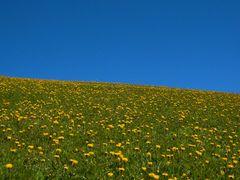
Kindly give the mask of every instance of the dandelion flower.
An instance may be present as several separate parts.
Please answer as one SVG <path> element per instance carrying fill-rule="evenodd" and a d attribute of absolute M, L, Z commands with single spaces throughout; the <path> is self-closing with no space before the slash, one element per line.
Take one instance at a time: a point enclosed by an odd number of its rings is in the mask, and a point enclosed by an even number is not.
<path fill-rule="evenodd" d="M 150 157 L 151 157 L 151 153 L 149 152 L 148 151 L 146 155 Z"/>
<path fill-rule="evenodd" d="M 94 144 L 87 144 L 87 147 L 92 148 L 94 147 Z"/>
<path fill-rule="evenodd" d="M 149 173 L 149 177 L 154 178 L 152 179 L 158 180 L 159 179 L 159 175 L 157 175 L 153 173 Z"/>
<path fill-rule="evenodd" d="M 111 176 L 115 175 L 111 172 L 107 173 L 108 178 L 109 177 L 113 177 Z"/>
<path fill-rule="evenodd" d="M 15 153 L 16 153 L 16 149 L 14 148 L 12 148 L 11 147 L 10 152 Z"/>
<path fill-rule="evenodd" d="M 152 164 L 153 166 L 153 162 L 148 162 L 147 164 L 151 166 Z"/>
<path fill-rule="evenodd" d="M 119 167 L 118 170 L 122 172 L 126 170 L 122 167 Z"/>
<path fill-rule="evenodd" d="M 128 162 L 128 158 L 124 157 L 122 159 L 123 162 Z"/>
<path fill-rule="evenodd" d="M 168 176 L 168 173 L 164 172 L 163 174 L 162 172 L 162 176 Z"/>
<path fill-rule="evenodd" d="M 73 166 L 78 164 L 78 161 L 74 159 L 70 159 L 70 163 L 71 162 Z"/>
<path fill-rule="evenodd" d="M 64 138 L 64 136 L 60 136 L 59 135 L 58 140 L 63 140 Z"/>
<path fill-rule="evenodd" d="M 196 151 L 196 153 L 197 155 L 202 156 L 202 152 L 198 151 Z"/>
<path fill-rule="evenodd" d="M 58 147 L 55 151 L 57 152 L 55 153 L 61 153 L 63 151 L 59 148 Z"/>
<path fill-rule="evenodd" d="M 64 167 L 64 171 L 65 169 L 66 171 L 70 169 L 69 168 L 65 163 Z"/>
<path fill-rule="evenodd" d="M 30 149 L 34 149 L 34 146 L 33 145 L 29 145 L 28 148 Z"/>
<path fill-rule="evenodd" d="M 230 168 L 234 168 L 234 165 L 232 164 L 228 164 L 227 167 Z"/>
<path fill-rule="evenodd" d="M 5 165 L 5 168 L 10 169 L 14 168 L 13 167 L 13 164 L 9 163 Z"/>

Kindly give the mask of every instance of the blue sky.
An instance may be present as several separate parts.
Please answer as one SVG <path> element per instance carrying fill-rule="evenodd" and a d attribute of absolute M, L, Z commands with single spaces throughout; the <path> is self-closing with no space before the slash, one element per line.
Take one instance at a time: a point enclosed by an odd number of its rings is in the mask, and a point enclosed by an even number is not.
<path fill-rule="evenodd" d="M 152 0 L 125 0 L 117 1 L 107 0 L 103 1 L 97 0 L 80 1 L 76 0 L 64 1 L 60 0 L 22 1 L 11 0 L 0 2 L 0 75 L 49 79 L 91 81 L 117 82 L 187 88 L 233 92 L 240 92 L 240 0 L 203 0 L 189 1 L 170 0 L 166 1 Z"/>

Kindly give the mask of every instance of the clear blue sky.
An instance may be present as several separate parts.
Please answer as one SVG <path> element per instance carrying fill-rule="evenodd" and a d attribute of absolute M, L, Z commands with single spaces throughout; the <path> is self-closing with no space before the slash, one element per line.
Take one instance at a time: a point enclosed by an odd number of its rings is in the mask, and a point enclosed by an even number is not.
<path fill-rule="evenodd" d="M 102 1 L 98 0 L 48 0 L 34 1 L 1 0 L 0 5 L 0 75 L 20 77 L 28 77 L 50 79 L 90 81 L 117 82 L 167 86 L 172 87 L 201 89 L 232 92 L 240 92 L 240 0 L 234 0 L 143 0 L 123 0 L 119 1 L 111 0 Z"/>

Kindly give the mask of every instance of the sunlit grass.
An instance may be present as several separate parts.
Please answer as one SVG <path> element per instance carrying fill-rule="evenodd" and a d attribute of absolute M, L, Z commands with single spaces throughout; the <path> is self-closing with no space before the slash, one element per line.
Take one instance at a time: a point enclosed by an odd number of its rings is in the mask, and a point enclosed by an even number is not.
<path fill-rule="evenodd" d="M 0 174 L 3 179 L 31 179 L 58 178 L 67 179 L 71 178 L 86 179 L 199 179 L 240 179 L 240 174 L 240 95 L 233 94 L 174 89 L 159 87 L 154 87 L 97 83 L 85 83 L 20 79 L 0 77 Z"/>

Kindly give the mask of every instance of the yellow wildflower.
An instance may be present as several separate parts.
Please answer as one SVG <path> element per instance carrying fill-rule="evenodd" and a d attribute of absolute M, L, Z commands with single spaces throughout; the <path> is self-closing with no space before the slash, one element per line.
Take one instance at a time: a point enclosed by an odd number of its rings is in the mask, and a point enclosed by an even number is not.
<path fill-rule="evenodd" d="M 153 173 L 149 173 L 149 175 L 148 173 L 149 177 L 154 178 L 152 179 L 158 180 L 159 179 L 159 175 L 157 175 Z"/>
<path fill-rule="evenodd" d="M 234 179 L 235 177 L 233 173 L 232 175 L 228 175 L 229 179 Z"/>
<path fill-rule="evenodd" d="M 65 169 L 66 171 L 70 169 L 69 168 L 65 163 L 64 167 L 64 171 Z"/>
<path fill-rule="evenodd" d="M 118 170 L 122 172 L 126 170 L 122 167 L 119 167 Z"/>
<path fill-rule="evenodd" d="M 113 177 L 111 176 L 115 175 L 111 172 L 107 173 L 108 178 L 109 177 Z"/>
<path fill-rule="evenodd" d="M 58 124 L 60 123 L 56 120 L 52 122 L 54 123 L 52 124 Z"/>
<path fill-rule="evenodd" d="M 30 149 L 34 149 L 34 146 L 33 145 L 29 145 L 28 148 Z"/>
<path fill-rule="evenodd" d="M 94 144 L 87 144 L 87 147 L 91 148 L 94 147 Z"/>
<path fill-rule="evenodd" d="M 59 155 L 54 155 L 53 157 L 57 159 L 61 158 L 60 157 Z"/>
<path fill-rule="evenodd" d="M 55 151 L 58 153 L 61 153 L 63 151 L 59 148 L 58 147 Z"/>
<path fill-rule="evenodd" d="M 78 164 L 78 161 L 74 159 L 70 159 L 70 163 L 71 162 L 73 166 Z"/>
<path fill-rule="evenodd" d="M 147 164 L 151 166 L 152 164 L 153 166 L 153 162 L 148 162 Z"/>
<path fill-rule="evenodd" d="M 198 151 L 196 151 L 196 153 L 197 155 L 202 156 L 202 152 Z"/>
<path fill-rule="evenodd" d="M 10 169 L 14 168 L 13 167 L 13 164 L 9 163 L 5 165 L 5 168 Z"/>
<path fill-rule="evenodd" d="M 14 148 L 12 148 L 11 147 L 10 152 L 15 153 L 16 153 L 16 149 Z"/>
<path fill-rule="evenodd" d="M 128 162 L 128 158 L 124 157 L 122 159 L 123 162 Z"/>
<path fill-rule="evenodd" d="M 162 176 L 168 176 L 168 173 L 164 172 L 163 174 L 162 172 Z"/>

